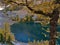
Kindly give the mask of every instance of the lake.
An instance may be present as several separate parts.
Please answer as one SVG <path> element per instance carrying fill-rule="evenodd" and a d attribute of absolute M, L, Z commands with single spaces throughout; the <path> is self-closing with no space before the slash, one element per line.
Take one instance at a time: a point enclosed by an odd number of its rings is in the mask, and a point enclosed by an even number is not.
<path fill-rule="evenodd" d="M 16 23 L 12 25 L 11 26 L 11 32 L 14 33 L 16 41 L 17 40 L 18 41 L 27 43 L 29 41 L 33 42 L 31 41 L 35 40 L 37 41 L 38 39 L 39 41 L 44 40 L 49 40 L 49 36 L 50 38 L 49 33 L 50 32 L 46 32 L 47 28 L 51 27 L 50 26 L 49 24 L 45 26 L 43 26 L 39 23 Z M 60 32 L 60 26 L 57 26 L 57 31 Z M 60 39 L 58 38 L 57 40 L 60 45 L 59 41 L 60 43 Z M 45 36 L 46 35 L 48 36 Z"/>

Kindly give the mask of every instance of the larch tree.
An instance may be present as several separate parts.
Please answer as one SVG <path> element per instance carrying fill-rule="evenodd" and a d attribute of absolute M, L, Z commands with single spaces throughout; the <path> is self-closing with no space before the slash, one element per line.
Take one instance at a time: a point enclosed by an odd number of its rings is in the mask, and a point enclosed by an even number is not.
<path fill-rule="evenodd" d="M 36 14 L 40 14 L 50 18 L 52 18 L 50 19 L 50 40 L 49 40 L 49 45 L 56 45 L 56 35 L 57 35 L 57 22 L 58 22 L 58 18 L 59 18 L 59 8 L 60 8 L 59 4 L 60 4 L 60 1 L 58 0 L 53 1 L 53 3 L 52 3 L 52 8 L 54 8 L 52 9 L 52 12 L 45 12 L 43 10 L 37 10 L 30 6 L 29 6 L 28 0 L 25 0 L 26 3 L 19 3 L 17 1 L 14 1 L 14 0 L 7 0 L 7 1 L 5 1 L 6 4 L 9 4 L 10 3 L 10 4 L 13 4 L 13 5 L 16 4 L 16 7 L 18 5 L 19 6 L 20 5 L 20 6 L 26 6 L 32 12 Z M 48 11 L 47 9 L 45 11 Z M 10 2 L 8 3 L 8 2 Z M 40 7 L 39 7 L 40 8 Z M 42 7 L 43 8 L 43 7 Z M 38 9 L 38 8 L 37 8 Z"/>
<path fill-rule="evenodd" d="M 33 9 L 31 7 L 30 8 L 28 4 L 27 7 L 27 8 L 32 11 L 34 11 L 34 13 L 39 14 L 41 14 L 45 16 L 49 16 L 51 18 L 50 21 L 50 38 L 49 45 L 56 45 L 56 34 L 57 36 L 56 32 L 57 28 L 57 24 L 59 16 L 59 12 L 58 7 L 56 8 L 55 6 L 52 13 L 47 13 L 47 14 L 40 10 L 37 11 Z M 56 6 L 56 4 L 60 4 L 60 2 L 56 0 L 54 3 Z M 27 3 L 27 0 L 26 1 Z"/>

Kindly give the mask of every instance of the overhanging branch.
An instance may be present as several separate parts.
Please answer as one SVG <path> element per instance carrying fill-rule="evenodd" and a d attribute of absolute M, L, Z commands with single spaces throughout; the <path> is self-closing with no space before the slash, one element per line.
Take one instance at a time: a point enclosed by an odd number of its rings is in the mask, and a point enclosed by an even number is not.
<path fill-rule="evenodd" d="M 26 4 L 22 3 L 18 3 L 13 1 L 9 1 L 18 5 L 25 6 L 31 11 L 32 11 L 37 14 L 43 14 L 41 15 L 52 17 L 54 14 L 55 8 L 52 13 L 47 13 L 47 14 L 40 10 L 37 11 L 33 9 L 30 7 L 29 6 L 28 2 L 27 1 L 27 0 L 26 1 Z"/>

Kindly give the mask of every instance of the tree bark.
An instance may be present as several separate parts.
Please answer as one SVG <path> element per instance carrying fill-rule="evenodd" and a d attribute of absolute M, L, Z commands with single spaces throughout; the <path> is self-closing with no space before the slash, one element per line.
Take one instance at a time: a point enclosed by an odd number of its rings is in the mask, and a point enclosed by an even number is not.
<path fill-rule="evenodd" d="M 50 21 L 50 40 L 49 45 L 56 45 L 56 38 L 57 32 L 56 34 L 57 30 L 56 32 L 57 28 L 57 24 L 59 16 L 59 12 L 58 9 L 55 9 L 53 13 L 53 16 Z"/>

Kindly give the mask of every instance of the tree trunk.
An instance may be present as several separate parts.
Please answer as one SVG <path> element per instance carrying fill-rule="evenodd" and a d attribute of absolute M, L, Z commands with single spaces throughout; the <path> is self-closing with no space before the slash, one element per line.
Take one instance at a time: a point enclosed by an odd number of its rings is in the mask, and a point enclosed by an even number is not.
<path fill-rule="evenodd" d="M 56 34 L 57 30 L 56 32 L 57 28 L 57 22 L 59 17 L 59 13 L 58 9 L 54 11 L 53 16 L 50 21 L 50 40 L 49 45 L 56 45 L 56 38 L 57 32 Z"/>

